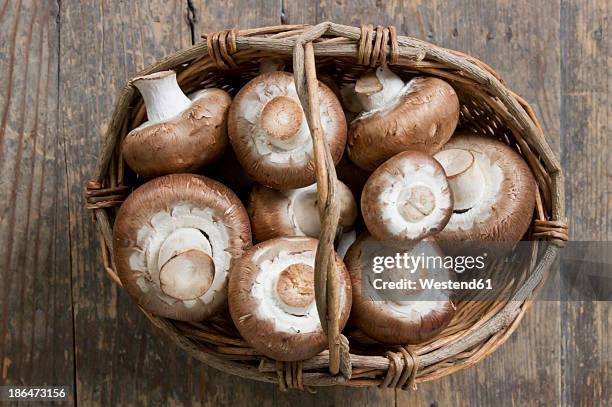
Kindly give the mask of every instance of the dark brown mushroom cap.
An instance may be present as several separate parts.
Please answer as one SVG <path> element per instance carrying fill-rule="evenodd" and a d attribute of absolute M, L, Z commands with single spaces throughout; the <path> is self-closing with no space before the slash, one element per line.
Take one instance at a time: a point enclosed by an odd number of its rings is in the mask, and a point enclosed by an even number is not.
<path fill-rule="evenodd" d="M 318 206 L 317 185 L 313 184 L 307 187 L 280 191 L 258 184 L 253 187 L 247 205 L 247 211 L 251 220 L 252 231 L 255 242 L 260 242 L 277 237 L 304 236 L 318 238 L 321 232 Z M 346 228 L 352 226 L 357 216 L 357 205 L 350 189 L 341 182 L 338 182 L 336 193 L 340 208 L 339 226 Z"/>
<path fill-rule="evenodd" d="M 283 361 L 299 361 L 314 356 L 327 348 L 328 340 L 321 327 L 314 299 L 314 261 L 317 244 L 317 239 L 302 237 L 275 238 L 258 244 L 247 250 L 240 260 L 235 263 L 230 273 L 229 292 L 229 305 L 232 318 L 242 337 L 259 352 L 273 359 Z M 344 327 L 350 313 L 351 301 L 351 286 L 348 274 L 342 261 L 336 254 L 336 267 L 337 277 L 340 281 L 340 302 L 341 306 L 340 329 Z"/>
<path fill-rule="evenodd" d="M 284 189 L 304 187 L 315 182 L 314 160 L 312 150 L 312 143 L 305 117 L 296 92 L 292 74 L 278 71 L 261 74 L 245 85 L 237 94 L 231 106 L 229 114 L 228 132 L 231 144 L 242 166 L 249 175 L 263 185 L 278 189 Z M 329 147 L 332 158 L 336 164 L 340 160 L 346 143 L 346 121 L 340 103 L 334 93 L 323 83 L 319 82 L 319 97 L 321 109 L 321 120 L 324 138 Z"/>
<path fill-rule="evenodd" d="M 459 213 L 453 213 L 447 225 L 437 236 L 438 241 L 518 241 L 523 237 L 532 222 L 535 200 L 536 182 L 528 165 L 516 151 L 500 141 L 470 133 L 461 133 L 454 136 L 443 149 L 461 149 L 471 151 L 484 176 L 484 189 L 483 196 L 473 208 Z"/>
<path fill-rule="evenodd" d="M 119 278 L 131 297 L 144 309 L 154 314 L 179 320 L 194 321 L 203 320 L 223 309 L 226 303 L 229 268 L 251 243 L 250 227 L 247 212 L 235 194 L 222 184 L 205 177 L 188 174 L 172 174 L 151 180 L 131 193 L 118 211 L 113 230 L 113 242 L 114 258 Z M 195 299 L 172 297 L 177 290 L 166 289 L 161 285 L 174 282 L 171 273 L 190 271 L 184 269 L 185 263 L 210 268 L 211 258 L 214 266 L 214 276 L 211 283 L 208 273 L 197 283 L 204 294 Z M 172 268 L 164 271 L 165 277 L 160 282 L 160 274 L 163 267 Z M 174 250 L 164 248 L 173 242 Z M 210 249 L 207 254 L 202 247 Z M 195 235 L 196 240 L 188 240 Z M 192 248 L 202 255 L 194 253 Z"/>
<path fill-rule="evenodd" d="M 211 163 L 221 155 L 228 145 L 227 130 L 227 115 L 231 101 L 231 96 L 223 90 L 214 88 L 201 90 L 192 96 L 193 101 L 190 107 L 185 110 L 179 115 L 167 121 L 153 124 L 144 124 L 132 130 L 126 137 L 122 145 L 123 156 L 130 167 L 136 172 L 144 177 L 150 177 L 172 173 L 181 173 L 194 171 L 203 166 Z"/>
<path fill-rule="evenodd" d="M 404 151 L 387 160 L 373 172 L 366 183 L 361 196 L 361 208 L 364 220 L 369 231 L 373 236 L 380 240 L 397 241 L 417 240 L 438 232 L 443 228 L 451 217 L 453 205 L 452 193 L 450 189 L 442 166 L 427 154 L 417 151 Z"/>
<path fill-rule="evenodd" d="M 422 241 L 408 244 L 402 249 L 378 241 L 368 234 L 362 234 L 349 250 L 345 257 L 345 263 L 351 279 L 353 300 L 351 312 L 351 322 L 372 339 L 387 344 L 415 344 L 424 342 L 435 337 L 448 325 L 455 313 L 455 307 L 448 292 L 427 290 L 405 290 L 398 294 L 401 299 L 399 303 L 391 297 L 379 294 L 373 288 L 373 282 L 365 283 L 363 279 L 369 280 L 372 275 L 371 267 L 373 256 L 394 256 L 398 253 L 407 252 L 417 257 L 424 249 L 432 255 L 444 256 L 433 238 L 427 238 Z M 417 278 L 426 278 L 435 276 L 436 281 L 454 280 L 455 276 L 453 270 L 443 269 L 441 270 L 420 270 Z M 398 276 L 392 281 L 400 281 Z M 400 276 L 408 277 L 409 273 Z M 370 284 L 367 290 L 365 284 Z M 385 273 L 394 271 L 389 269 Z"/>
<path fill-rule="evenodd" d="M 364 112 L 350 124 L 348 142 L 348 151 L 350 159 L 358 166 L 366 170 L 373 170 L 386 160 L 400 152 L 410 149 L 432 154 L 440 150 L 453 134 L 459 118 L 459 100 L 452 86 L 440 79 L 432 77 L 419 77 L 413 79 L 407 84 L 397 102 L 389 107 L 378 111 Z"/>

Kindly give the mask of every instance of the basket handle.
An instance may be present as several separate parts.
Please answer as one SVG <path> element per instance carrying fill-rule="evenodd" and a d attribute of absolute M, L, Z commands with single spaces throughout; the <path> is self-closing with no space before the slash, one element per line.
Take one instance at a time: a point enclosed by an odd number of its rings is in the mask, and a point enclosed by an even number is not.
<path fill-rule="evenodd" d="M 332 375 L 340 373 L 350 379 L 351 366 L 348 341 L 340 332 L 340 284 L 336 277 L 334 241 L 339 220 L 340 210 L 336 192 L 337 178 L 334 163 L 327 144 L 324 139 L 321 126 L 318 89 L 314 52 L 312 41 L 324 35 L 332 23 L 326 22 L 315 26 L 296 38 L 293 54 L 294 79 L 298 96 L 303 107 L 312 137 L 318 199 L 322 229 L 319 239 L 315 261 L 315 300 L 321 324 L 329 342 L 329 370 Z"/>

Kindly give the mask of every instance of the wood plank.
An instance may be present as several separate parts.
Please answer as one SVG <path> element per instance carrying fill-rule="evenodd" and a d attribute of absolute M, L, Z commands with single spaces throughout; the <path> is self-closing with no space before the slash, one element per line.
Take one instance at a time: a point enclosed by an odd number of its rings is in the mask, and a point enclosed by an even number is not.
<path fill-rule="evenodd" d="M 570 228 L 572 239 L 590 241 L 612 241 L 612 168 L 611 113 L 612 109 L 610 73 L 612 69 L 610 20 L 612 16 L 612 6 L 608 0 L 578 2 L 562 1 L 561 16 L 562 28 L 561 32 L 562 78 L 561 96 L 562 162 L 566 175 L 567 209 L 570 214 Z M 608 302 L 572 302 L 564 301 L 561 306 L 562 330 L 562 349 L 561 353 L 563 386 L 562 393 L 563 405 L 574 406 L 607 405 L 612 398 L 612 349 L 610 335 L 612 324 L 612 305 Z"/>
<path fill-rule="evenodd" d="M 56 2 L 25 1 L 2 1 L 0 11 L 0 130 L 0 225 L 0 385 L 56 385 L 73 386 L 73 328 L 70 283 L 69 231 L 65 222 L 68 216 L 65 161 L 61 134 L 58 130 L 58 62 L 59 44 L 57 18 L 58 10 Z M 72 397 L 67 404 L 72 404 Z"/>
<path fill-rule="evenodd" d="M 361 22 L 396 26 L 401 33 L 418 37 L 443 46 L 467 52 L 492 65 L 513 88 L 530 102 L 541 119 L 552 145 L 559 148 L 559 57 L 558 53 L 559 3 L 541 1 L 539 5 L 524 1 L 500 1 L 493 7 L 487 1 L 435 2 L 405 1 L 380 2 L 372 0 L 356 2 L 325 2 L 305 6 L 297 2 L 284 2 L 288 23 L 310 22 L 316 12 L 316 22 L 329 20 L 358 26 Z M 397 392 L 397 405 L 516 405 L 531 404 L 535 396 L 544 405 L 559 404 L 559 342 L 557 334 L 559 330 L 558 302 L 546 301 L 535 304 L 508 343 L 483 362 L 472 368 L 435 382 L 421 385 L 418 392 Z"/>
<path fill-rule="evenodd" d="M 120 2 L 107 0 L 93 3 L 74 0 L 61 1 L 61 51 L 60 94 L 62 102 L 61 119 L 67 158 L 73 286 L 75 313 L 75 334 L 78 402 L 84 405 L 149 405 L 190 404 L 199 397 L 201 374 L 200 367 L 154 328 L 123 291 L 108 278 L 102 268 L 98 242 L 89 212 L 84 208 L 83 193 L 85 184 L 93 172 L 103 133 L 107 125 L 117 96 L 124 83 L 141 68 L 174 51 L 191 43 L 189 26 L 186 21 L 187 8 L 184 0 L 167 1 L 147 0 Z"/>

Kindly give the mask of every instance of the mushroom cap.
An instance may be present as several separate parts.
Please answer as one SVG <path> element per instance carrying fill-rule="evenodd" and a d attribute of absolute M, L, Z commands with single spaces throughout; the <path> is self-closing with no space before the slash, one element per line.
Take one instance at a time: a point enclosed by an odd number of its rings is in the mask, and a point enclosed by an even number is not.
<path fill-rule="evenodd" d="M 408 82 L 402 90 L 399 97 L 393 99 L 392 103 L 379 109 L 363 112 L 350 124 L 348 142 L 348 151 L 350 159 L 358 166 L 366 170 L 373 170 L 386 160 L 398 153 L 410 149 L 432 154 L 440 150 L 453 134 L 459 119 L 459 101 L 455 91 L 446 81 L 433 77 L 417 77 Z"/>
<path fill-rule="evenodd" d="M 438 241 L 519 241 L 531 225 L 535 203 L 536 181 L 528 165 L 518 153 L 506 144 L 496 140 L 471 133 L 459 133 L 451 139 L 442 152 L 453 149 L 470 151 L 478 168 L 479 181 L 484 187 L 480 192 L 481 196 L 476 200 L 471 208 L 454 212 L 445 228 L 437 236 Z M 442 160 L 444 166 L 449 166 L 449 160 Z M 457 168 L 449 169 L 456 174 Z M 474 184 L 466 180 L 467 185 Z M 441 157 L 438 153 L 435 157 Z M 471 187 L 467 192 L 472 191 Z"/>
<path fill-rule="evenodd" d="M 251 243 L 250 227 L 247 212 L 235 194 L 222 184 L 205 177 L 188 174 L 172 174 L 151 180 L 131 193 L 118 211 L 113 230 L 113 245 L 114 259 L 119 278 L 131 297 L 144 309 L 159 316 L 186 321 L 201 321 L 225 308 L 227 296 L 227 281 L 230 267 Z"/>
<path fill-rule="evenodd" d="M 248 82 L 237 94 L 230 108 L 228 130 L 230 141 L 242 166 L 249 175 L 263 185 L 278 189 L 284 189 L 304 187 L 315 182 L 315 176 L 312 141 L 306 120 L 298 98 L 292 74 L 285 72 L 276 71 L 262 74 Z M 331 89 L 319 81 L 319 91 L 321 122 L 324 138 L 329 147 L 332 158 L 335 164 L 340 160 L 346 143 L 346 121 L 339 101 Z"/>
<path fill-rule="evenodd" d="M 404 151 L 387 160 L 373 172 L 366 183 L 361 196 L 361 208 L 364 220 L 369 231 L 373 236 L 380 240 L 397 241 L 415 240 L 439 232 L 446 225 L 452 214 L 453 204 L 452 194 L 443 169 L 439 163 L 427 154 L 417 151 Z"/>
<path fill-rule="evenodd" d="M 328 340 L 322 329 L 314 297 L 314 268 L 317 240 L 305 237 L 280 237 L 260 243 L 247 250 L 240 260 L 235 263 L 230 274 L 229 291 L 229 307 L 232 318 L 242 337 L 259 352 L 273 359 L 283 361 L 299 361 L 314 356 L 327 348 Z M 350 313 L 351 301 L 351 283 L 342 260 L 336 255 L 336 271 L 340 284 L 340 330 L 344 327 Z"/>
<path fill-rule="evenodd" d="M 353 300 L 351 312 L 351 322 L 372 339 L 387 344 L 414 344 L 424 342 L 438 335 L 450 322 L 455 312 L 455 306 L 448 291 L 436 290 L 404 290 L 393 294 L 400 297 L 386 296 L 374 288 L 372 279 L 380 275 L 372 273 L 373 257 L 378 256 L 388 256 L 395 257 L 397 253 L 418 256 L 422 253 L 433 256 L 444 256 L 433 238 L 427 238 L 419 242 L 411 242 L 405 245 L 401 249 L 376 240 L 370 235 L 366 233 L 361 235 L 348 251 L 344 260 L 351 279 Z M 401 278 L 415 280 L 419 278 L 432 278 L 436 281 L 446 281 L 455 279 L 454 271 L 446 268 L 428 269 L 420 269 L 413 275 L 403 270 L 388 270 L 384 272 L 398 273 L 393 278 L 386 281 L 397 281 Z"/>
<path fill-rule="evenodd" d="M 321 228 L 318 204 L 317 185 L 313 184 L 307 187 L 280 191 L 257 184 L 252 191 L 247 206 L 255 242 L 260 242 L 282 236 L 306 236 L 318 238 L 321 232 Z M 342 183 L 338 182 L 336 191 L 340 207 L 340 215 L 339 226 L 346 228 L 352 226 L 357 217 L 357 206 L 352 193 L 348 187 Z"/>
<path fill-rule="evenodd" d="M 228 145 L 227 130 L 227 116 L 232 97 L 222 89 L 211 88 L 201 90 L 189 96 L 192 101 L 191 106 L 170 120 L 152 124 L 146 122 L 129 132 L 122 144 L 123 157 L 131 168 L 143 177 L 152 177 L 172 173 L 181 173 L 194 171 L 203 166 L 211 163 L 221 155 Z"/>

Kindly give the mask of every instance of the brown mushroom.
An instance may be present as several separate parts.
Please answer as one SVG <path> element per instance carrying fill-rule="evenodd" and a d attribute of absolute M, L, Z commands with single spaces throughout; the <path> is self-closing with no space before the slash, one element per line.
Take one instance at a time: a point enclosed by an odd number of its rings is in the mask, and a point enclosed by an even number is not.
<path fill-rule="evenodd" d="M 254 187 L 248 200 L 247 209 L 251 220 L 254 242 L 260 242 L 282 236 L 306 236 L 318 238 L 321 232 L 320 218 L 318 204 L 317 185 L 313 184 L 307 187 L 280 191 L 260 185 Z M 348 187 L 339 181 L 336 192 L 340 207 L 340 217 L 339 226 L 345 228 L 352 226 L 357 216 L 357 208 L 354 197 Z"/>
<path fill-rule="evenodd" d="M 454 281 L 456 276 L 453 271 L 439 264 L 427 268 L 419 267 L 414 269 L 398 268 L 396 264 L 387 268 L 381 273 L 374 272 L 374 258 L 396 258 L 396 256 L 444 256 L 433 238 L 427 238 L 422 241 L 406 243 L 401 249 L 377 240 L 367 234 L 362 234 L 351 247 L 345 257 L 345 263 L 351 277 L 353 301 L 351 313 L 351 322 L 370 338 L 385 344 L 414 344 L 424 342 L 437 336 L 449 323 L 456 311 L 449 291 L 423 288 L 419 280 L 430 279 L 437 282 Z M 401 283 L 405 280 L 414 281 L 414 288 L 404 287 L 385 288 L 382 282 Z"/>
<path fill-rule="evenodd" d="M 485 241 L 518 241 L 524 236 L 532 220 L 535 203 L 536 183 L 529 167 L 519 154 L 507 145 L 499 141 L 470 133 L 461 133 L 454 136 L 444 148 L 434 156 L 445 169 L 456 203 L 453 214 L 445 228 L 438 236 L 438 240 Z"/>
<path fill-rule="evenodd" d="M 251 243 L 249 220 L 245 209 L 231 190 L 216 181 L 200 176 L 188 174 L 173 174 L 153 179 L 131 193 L 118 211 L 113 230 L 113 252 L 118 275 L 123 285 L 130 295 L 142 308 L 156 315 L 179 320 L 196 321 L 203 320 L 222 310 L 226 306 L 228 273 L 232 264 Z"/>
<path fill-rule="evenodd" d="M 387 67 L 380 67 L 375 71 L 367 73 L 358 80 L 355 86 L 355 94 L 364 110 L 351 124 L 349 130 L 348 149 L 349 157 L 358 166 L 366 170 L 373 170 L 383 162 L 399 152 L 407 150 L 417 150 L 431 154 L 439 151 L 452 135 L 458 122 L 459 114 L 459 100 L 453 88 L 443 80 L 433 77 L 415 77 L 406 84 Z"/>
<path fill-rule="evenodd" d="M 287 189 L 307 186 L 315 182 L 313 146 L 307 122 L 298 98 L 292 74 L 285 72 L 268 72 L 258 76 L 245 85 L 236 96 L 230 108 L 228 129 L 230 141 L 242 166 L 249 175 L 262 184 L 277 189 Z M 340 160 L 346 143 L 346 123 L 340 103 L 332 91 L 325 84 L 319 83 L 319 95 L 322 132 L 335 164 Z"/>
<path fill-rule="evenodd" d="M 138 88 L 144 99 L 148 120 L 138 127 L 130 131 L 123 142 L 122 149 L 124 159 L 135 172 L 145 177 L 151 177 L 171 173 L 190 172 L 212 162 L 222 154 L 228 144 L 226 126 L 227 113 L 231 102 L 230 94 L 220 89 L 204 89 L 196 92 L 187 97 L 177 84 L 175 71 L 162 71 L 133 79 L 131 83 Z"/>
<path fill-rule="evenodd" d="M 256 350 L 273 359 L 283 361 L 300 361 L 316 355 L 327 348 L 327 338 L 322 329 L 314 297 L 314 266 L 317 243 L 316 239 L 301 237 L 282 237 L 262 242 L 250 248 L 232 268 L 229 285 L 229 307 L 232 318 L 242 337 Z M 351 284 L 342 260 L 336 255 L 336 271 L 340 284 L 340 328 L 343 328 L 349 316 L 351 303 Z"/>
<path fill-rule="evenodd" d="M 426 154 L 418 151 L 404 151 L 389 159 L 374 171 L 366 183 L 361 196 L 361 209 L 366 226 L 372 235 L 380 240 L 399 241 L 416 240 L 441 231 L 451 217 L 453 205 L 453 197 L 442 166 L 435 160 Z"/>

